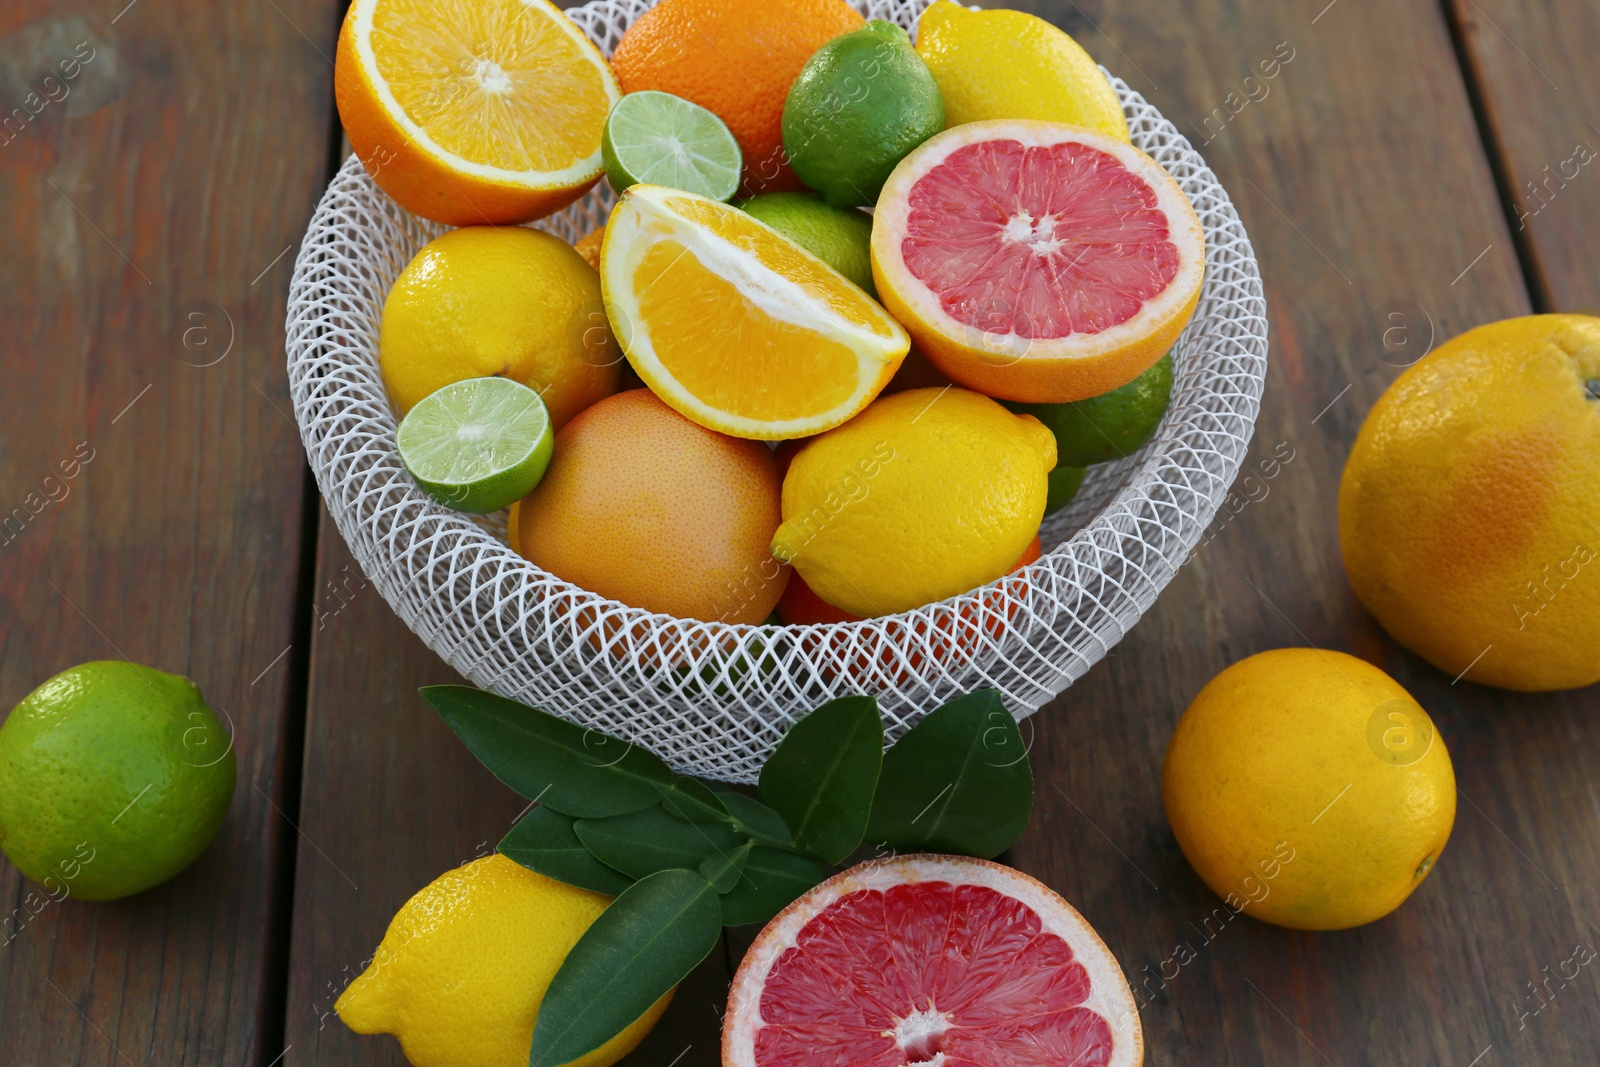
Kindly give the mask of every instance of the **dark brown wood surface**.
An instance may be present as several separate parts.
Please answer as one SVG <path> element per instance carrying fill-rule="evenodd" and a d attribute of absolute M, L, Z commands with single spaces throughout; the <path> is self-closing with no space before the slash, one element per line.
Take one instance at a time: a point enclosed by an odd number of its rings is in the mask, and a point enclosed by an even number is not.
<path fill-rule="evenodd" d="M 1249 462 L 1281 460 L 1263 498 L 1243 503 L 1106 661 L 1027 724 L 1040 791 L 1034 821 L 1008 859 L 1066 894 L 1100 930 L 1143 998 L 1149 1064 L 1485 1066 L 1600 1062 L 1600 978 L 1550 979 L 1577 946 L 1600 947 L 1599 693 L 1518 696 L 1451 681 L 1389 641 L 1353 599 L 1339 563 L 1333 508 L 1340 467 L 1368 405 L 1426 347 L 1479 323 L 1536 309 L 1600 311 L 1600 159 L 1570 163 L 1600 149 L 1600 9 L 1582 0 L 1238 0 L 1175 5 L 1166 0 L 1041 0 L 1024 6 L 1064 27 L 1185 130 L 1231 191 L 1260 257 L 1274 333 L 1267 395 Z M 403 1064 L 393 1039 L 354 1036 L 329 1012 L 402 901 L 441 872 L 490 848 L 523 806 L 473 761 L 414 692 L 452 673 L 393 616 L 307 498 L 303 461 L 285 393 L 281 322 L 293 250 L 329 169 L 336 0 L 254 0 L 242 6 L 154 0 L 91 9 L 27 1 L 0 11 L 0 108 L 56 97 L 0 133 L 0 373 L 14 412 L 0 427 L 0 516 L 25 512 L 0 534 L 0 700 L 8 707 L 49 674 L 88 658 L 127 658 L 191 675 L 235 725 L 241 780 L 228 825 L 200 862 L 169 885 L 120 904 L 38 904 L 14 869 L 0 867 L 0 898 L 27 918 L 0 958 L 0 1064 Z M 1217 901 L 1182 860 L 1160 808 L 1158 768 L 1171 728 L 1194 693 L 1229 662 L 1261 649 L 1308 644 L 1351 651 L 1385 667 L 1432 712 L 1455 762 L 1461 798 L 1454 835 L 1432 878 L 1392 917 L 1353 932 L 1298 934 L 1245 919 L 1202 931 Z M 735 936 L 692 978 L 630 1067 L 712 1066 L 724 983 L 744 938 Z M 80 445 L 94 457 L 63 478 Z M 1180 943 L 1196 956 L 1173 974 Z"/>
<path fill-rule="evenodd" d="M 8 410 L 0 429 L 0 508 L 12 523 L 0 537 L 0 704 L 8 708 L 50 675 L 84 660 L 125 658 L 192 677 L 234 732 L 238 785 L 226 825 L 201 860 L 167 885 L 116 904 L 52 903 L 8 865 L 0 866 L 0 907 L 14 919 L 0 948 L 0 1065 L 253 1064 L 281 1030 L 282 942 L 289 920 L 278 858 L 287 839 L 303 682 L 299 593 L 307 478 L 298 434 L 289 416 L 281 325 L 294 249 L 326 176 L 332 102 L 327 68 L 289 20 L 326 39 L 334 14 L 318 0 L 232 5 L 152 2 L 83 5 L 27 0 L 0 5 L 0 214 L 0 374 Z"/>
<path fill-rule="evenodd" d="M 1600 111 L 1600 80 L 1594 76 L 1594 41 L 1600 38 L 1600 5 L 1551 3 L 1540 0 L 1449 0 L 1448 6 L 1501 183 L 1511 233 L 1522 254 L 1530 288 L 1539 310 L 1579 311 L 1600 315 Z"/>

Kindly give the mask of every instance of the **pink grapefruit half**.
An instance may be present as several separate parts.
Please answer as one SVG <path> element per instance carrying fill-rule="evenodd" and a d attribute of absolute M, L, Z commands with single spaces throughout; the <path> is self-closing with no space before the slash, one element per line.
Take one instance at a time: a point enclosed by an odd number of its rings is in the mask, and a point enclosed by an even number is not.
<path fill-rule="evenodd" d="M 913 855 L 863 863 L 818 885 L 771 921 L 750 948 L 733 980 L 723 1033 L 723 1067 L 1135 1067 L 1143 1061 L 1142 1031 L 1133 996 L 1115 959 L 1085 919 L 1047 886 L 1013 869 L 988 861 L 953 856 Z"/>
<path fill-rule="evenodd" d="M 887 180 L 875 208 L 871 245 L 873 275 L 882 301 L 932 363 L 955 382 L 997 398 L 1045 403 L 1086 399 L 1127 383 L 1151 366 L 1172 346 L 1195 311 L 1204 273 L 1204 236 L 1198 217 L 1177 183 L 1152 158 L 1125 142 L 1079 127 L 1038 121 L 996 120 L 954 126 L 925 142 L 902 160 Z"/>

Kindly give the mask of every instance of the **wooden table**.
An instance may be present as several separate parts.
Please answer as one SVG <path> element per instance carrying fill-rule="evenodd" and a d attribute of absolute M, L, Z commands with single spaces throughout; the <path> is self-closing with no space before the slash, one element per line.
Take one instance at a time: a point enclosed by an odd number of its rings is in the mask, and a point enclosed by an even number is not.
<path fill-rule="evenodd" d="M 1600 309 L 1600 165 L 1571 163 L 1600 151 L 1600 6 L 1589 0 L 1038 0 L 1024 5 L 1064 27 L 1185 130 L 1231 191 L 1261 259 L 1273 330 L 1269 385 L 1250 460 L 1293 451 L 1264 499 L 1242 504 L 1111 657 L 1029 722 L 1039 793 L 1034 820 L 1008 859 L 1059 889 L 1096 925 L 1142 995 L 1150 1064 L 1493 1066 L 1600 1060 L 1600 972 L 1553 978 L 1578 947 L 1600 946 L 1600 692 L 1520 696 L 1453 682 L 1390 642 L 1355 602 L 1338 562 L 1333 501 L 1343 458 L 1369 404 L 1427 346 L 1481 322 L 1531 311 Z M 288 409 L 282 323 L 294 249 L 339 153 L 330 61 L 342 12 L 339 0 L 98 0 L 92 5 L 14 0 L 0 12 L 0 201 L 0 366 L 10 415 L 0 425 L 0 587 L 0 703 L 8 708 L 45 677 L 87 658 L 128 658 L 192 676 L 236 731 L 240 783 L 226 827 L 200 861 L 170 884 L 118 904 L 37 904 L 13 868 L 0 870 L 0 901 L 29 917 L 0 952 L 0 1066 L 402 1064 L 394 1041 L 353 1036 L 330 1012 L 404 898 L 445 869 L 489 850 L 523 804 L 482 770 L 414 693 L 419 684 L 452 679 L 367 585 L 320 508 Z M 1161 812 L 1157 768 L 1171 728 L 1193 693 L 1227 663 L 1261 649 L 1310 643 L 1361 654 L 1395 675 L 1433 714 L 1454 758 L 1462 798 L 1453 838 L 1434 876 L 1392 917 L 1353 932 L 1305 935 L 1245 920 L 1201 928 L 1217 902 L 1183 861 Z M 701 967 L 631 1065 L 715 1065 L 720 1004 L 739 940 Z M 93 456 L 69 483 L 46 476 L 74 453 Z M 1174 949 L 1186 942 L 1195 958 L 1173 972 Z"/>

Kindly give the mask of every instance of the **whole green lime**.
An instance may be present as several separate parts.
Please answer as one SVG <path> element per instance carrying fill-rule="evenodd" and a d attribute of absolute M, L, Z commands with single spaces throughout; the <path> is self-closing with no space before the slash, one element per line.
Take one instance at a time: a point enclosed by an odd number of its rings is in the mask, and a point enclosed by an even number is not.
<path fill-rule="evenodd" d="M 893 168 L 918 145 L 943 129 L 946 114 L 938 84 L 901 27 L 876 19 L 860 29 L 833 39 L 814 52 L 790 87 L 783 110 L 782 129 L 785 152 L 797 177 L 837 207 L 872 205 Z"/>
<path fill-rule="evenodd" d="M 1173 379 L 1173 363 L 1169 352 L 1132 382 L 1104 394 L 1081 401 L 1057 404 L 1003 402 L 1015 413 L 1033 415 L 1051 429 L 1057 440 L 1058 467 L 1081 467 L 1126 457 L 1146 443 L 1155 433 L 1170 401 Z"/>
<path fill-rule="evenodd" d="M 197 858 L 224 822 L 235 787 L 236 763 L 231 741 L 193 683 L 185 678 L 123 661 L 97 661 L 70 668 L 43 683 L 19 703 L 0 728 L 0 849 L 25 875 L 53 892 L 88 900 L 114 899 L 140 892 L 173 877 Z"/>
<path fill-rule="evenodd" d="M 1086 476 L 1086 472 L 1083 468 L 1058 465 L 1047 474 L 1047 494 L 1045 512 L 1048 516 L 1064 507 L 1074 499 Z"/>
<path fill-rule="evenodd" d="M 821 259 L 869 294 L 876 297 L 870 260 L 871 217 L 857 209 L 832 207 L 815 193 L 785 191 L 759 194 L 734 204 Z"/>

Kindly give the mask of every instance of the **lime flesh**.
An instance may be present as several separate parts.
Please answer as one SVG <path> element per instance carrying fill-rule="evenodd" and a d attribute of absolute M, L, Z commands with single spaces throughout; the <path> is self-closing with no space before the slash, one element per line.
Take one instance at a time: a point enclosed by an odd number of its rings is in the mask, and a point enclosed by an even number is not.
<path fill-rule="evenodd" d="M 457 510 L 480 514 L 499 510 L 531 492 L 546 472 L 553 450 L 553 435 L 546 407 L 537 392 L 509 378 L 472 378 L 448 385 L 427 396 L 406 415 L 395 436 L 401 460 L 421 488 L 435 501 Z"/>
<path fill-rule="evenodd" d="M 737 191 L 743 159 L 737 142 L 722 120 L 705 108 L 663 91 L 647 90 L 627 94 L 615 105 L 606 121 L 602 141 L 602 157 L 610 185 L 619 193 L 631 185 L 642 183 L 674 188 L 725 201 Z"/>

